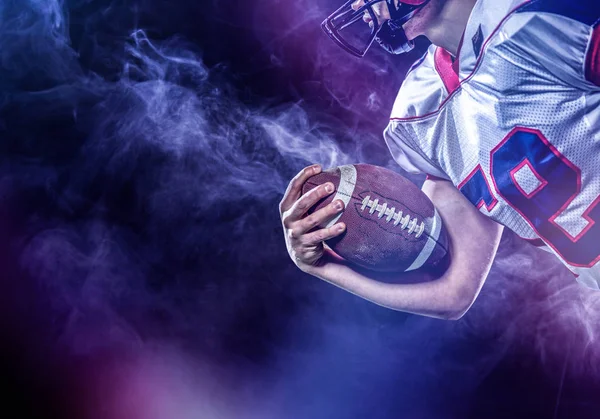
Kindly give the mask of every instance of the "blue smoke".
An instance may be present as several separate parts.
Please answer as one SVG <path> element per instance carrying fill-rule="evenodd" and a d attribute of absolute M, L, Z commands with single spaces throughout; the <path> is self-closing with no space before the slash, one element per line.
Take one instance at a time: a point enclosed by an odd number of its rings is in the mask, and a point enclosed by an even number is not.
<path fill-rule="evenodd" d="M 379 136 L 400 80 L 395 62 L 375 51 L 373 61 L 336 67 L 330 64 L 342 56 L 312 32 L 327 9 L 295 3 L 283 10 L 276 0 L 256 5 L 250 27 L 272 66 L 291 73 L 304 64 L 313 74 L 312 81 L 289 94 L 295 99 L 285 101 L 254 96 L 240 88 L 226 65 L 207 66 L 199 46 L 181 36 L 161 36 L 156 28 L 141 30 L 137 24 L 150 2 L 18 1 L 0 2 L 0 197 L 8 215 L 0 226 L 12 232 L 4 240 L 17 258 L 3 262 L 32 284 L 31 302 L 40 302 L 41 329 L 51 324 L 50 348 L 41 348 L 40 358 L 57 351 L 64 357 L 93 359 L 103 353 L 163 353 L 155 347 L 170 346 L 183 356 L 172 368 L 194 370 L 195 362 L 216 365 L 230 381 L 222 397 L 249 407 L 246 417 L 309 418 L 467 417 L 475 411 L 477 392 L 508 352 L 521 351 L 544 364 L 553 380 L 559 380 L 566 352 L 573 360 L 568 369 L 582 375 L 583 365 L 597 367 L 598 300 L 572 285 L 573 281 L 553 259 L 507 235 L 491 276 L 471 312 L 460 322 L 443 322 L 384 310 L 302 274 L 287 260 L 276 207 L 290 178 L 303 166 L 317 162 L 327 167 L 361 161 L 392 166 Z M 281 37 L 269 37 L 269 28 L 288 27 Z M 267 10 L 284 11 L 271 23 Z M 177 7 L 156 1 L 157 10 Z M 195 7 L 182 1 L 183 10 Z M 378 77 L 363 77 L 370 70 Z"/>

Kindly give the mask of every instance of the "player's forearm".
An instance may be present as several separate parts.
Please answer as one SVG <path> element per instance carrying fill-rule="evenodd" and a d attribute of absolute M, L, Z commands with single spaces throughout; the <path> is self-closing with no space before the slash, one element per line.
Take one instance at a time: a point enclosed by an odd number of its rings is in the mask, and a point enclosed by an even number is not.
<path fill-rule="evenodd" d="M 429 275 L 422 272 L 402 273 L 403 282 L 410 282 L 410 279 L 418 279 L 425 282 L 413 283 L 390 283 L 382 282 L 352 268 L 342 261 L 329 253 L 319 267 L 309 273 L 358 296 L 374 303 L 392 309 L 432 317 L 447 319 L 455 319 L 460 317 L 471 305 L 473 298 L 456 285 L 445 273 L 438 279 L 423 277 Z"/>
<path fill-rule="evenodd" d="M 312 269 L 309 273 L 370 301 L 392 309 L 433 317 L 448 319 L 459 319 L 474 302 L 490 270 L 502 233 L 502 226 L 482 215 L 451 186 L 443 184 L 435 190 L 429 192 L 439 204 L 437 208 L 446 226 L 451 243 L 448 268 L 438 279 L 422 271 L 399 273 L 383 282 L 372 273 L 354 269 L 330 251 L 325 252 L 321 265 Z"/>

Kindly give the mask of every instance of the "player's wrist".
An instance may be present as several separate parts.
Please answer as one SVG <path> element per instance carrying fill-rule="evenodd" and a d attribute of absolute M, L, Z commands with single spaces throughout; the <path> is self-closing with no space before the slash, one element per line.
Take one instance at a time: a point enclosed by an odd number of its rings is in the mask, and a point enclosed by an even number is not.
<path fill-rule="evenodd" d="M 335 261 L 331 254 L 331 250 L 327 249 L 324 249 L 323 254 L 317 259 L 311 263 L 301 263 L 297 264 L 298 268 L 305 273 L 324 279 L 323 277 L 331 268 L 332 264 L 339 263 Z"/>

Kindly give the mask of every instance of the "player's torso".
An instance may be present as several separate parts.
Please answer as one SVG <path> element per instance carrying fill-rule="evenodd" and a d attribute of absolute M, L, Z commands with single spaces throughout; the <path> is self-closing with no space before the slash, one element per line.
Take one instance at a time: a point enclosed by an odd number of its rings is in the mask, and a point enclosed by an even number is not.
<path fill-rule="evenodd" d="M 397 103 L 392 115 L 393 136 L 401 136 L 431 166 L 437 168 L 458 187 L 465 196 L 484 213 L 526 239 L 541 239 L 571 268 L 594 266 L 600 257 L 600 91 L 591 92 L 571 87 L 546 70 L 538 61 L 515 45 L 526 45 L 529 41 L 505 43 L 505 36 L 519 36 L 518 25 L 526 23 L 525 19 L 511 19 L 510 11 L 521 3 L 508 1 L 492 2 L 497 9 L 496 16 L 507 16 L 502 20 L 470 20 L 460 56 L 460 87 L 450 73 L 452 64 L 448 55 L 432 47 L 423 64 L 413 72 L 412 89 L 405 89 L 403 103 Z M 407 99 L 414 100 L 410 108 L 405 105 Z M 387 134 L 388 145 L 394 140 Z"/>

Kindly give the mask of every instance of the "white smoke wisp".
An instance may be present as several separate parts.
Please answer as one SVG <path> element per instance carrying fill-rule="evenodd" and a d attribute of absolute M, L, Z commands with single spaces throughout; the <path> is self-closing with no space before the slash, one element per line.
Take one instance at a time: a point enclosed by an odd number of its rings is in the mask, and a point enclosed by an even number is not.
<path fill-rule="evenodd" d="M 570 284 L 559 287 L 547 297 L 546 301 L 539 303 L 539 307 L 531 306 L 524 310 L 536 318 L 532 332 L 536 337 L 535 344 L 543 361 L 555 362 L 565 356 L 569 356 L 571 363 L 570 367 L 575 373 L 600 375 L 600 293 L 588 289 L 574 281 Z M 536 309 L 541 313 L 535 316 Z M 556 288 L 549 284 L 549 288 Z"/>
<path fill-rule="evenodd" d="M 569 373 L 596 377 L 600 375 L 600 293 L 578 283 L 575 278 L 551 253 L 538 249 L 519 239 L 512 233 L 506 232 L 492 269 L 479 297 L 461 325 L 461 330 L 476 336 L 488 336 L 497 338 L 503 352 L 511 349 L 533 354 L 551 372 L 556 372 L 566 361 Z"/>
<path fill-rule="evenodd" d="M 302 2 L 281 2 L 277 0 L 267 0 L 253 4 L 249 12 L 253 16 L 252 29 L 263 48 L 271 54 L 273 66 L 292 68 L 296 67 L 312 75 L 313 83 L 326 89 L 328 93 L 327 100 L 354 116 L 357 123 L 371 120 L 381 130 L 386 123 L 397 92 L 409 67 L 421 55 L 421 48 L 417 48 L 415 52 L 402 56 L 395 56 L 384 51 L 375 41 L 363 59 L 352 56 L 331 41 L 321 28 L 321 22 L 343 3 L 328 1 Z M 309 96 L 313 94 L 310 84 L 305 84 L 302 94 Z M 355 24 L 358 28 L 362 25 L 365 33 L 370 33 L 367 23 L 360 21 Z"/>
<path fill-rule="evenodd" d="M 28 191 L 39 191 L 40 209 L 33 209 L 21 255 L 21 267 L 53 295 L 55 308 L 64 315 L 65 323 L 60 342 L 79 353 L 89 353 L 111 343 L 138 345 L 146 311 L 158 310 L 174 320 L 183 316 L 170 299 L 186 292 L 179 288 L 159 293 L 146 282 L 169 257 L 182 265 L 209 252 L 230 255 L 240 266 L 232 266 L 227 279 L 218 278 L 217 268 L 195 267 L 185 274 L 199 283 L 230 283 L 228 304 L 213 303 L 201 287 L 188 293 L 200 316 L 211 316 L 218 309 L 225 324 L 241 309 L 235 305 L 248 289 L 231 281 L 253 268 L 258 269 L 286 251 L 277 233 L 262 241 L 264 252 L 256 252 L 256 237 L 264 237 L 264 225 L 278 225 L 277 204 L 290 179 L 303 167 L 317 162 L 326 167 L 368 160 L 364 151 L 381 141 L 379 133 L 362 135 L 359 141 L 341 146 L 339 136 L 353 137 L 356 133 L 347 127 L 318 122 L 316 111 L 302 101 L 276 106 L 265 103 L 247 103 L 241 100 L 223 67 L 206 68 L 197 47 L 178 37 L 153 42 L 144 30 L 135 30 L 112 60 L 122 68 L 115 77 L 106 77 L 82 66 L 68 36 L 68 19 L 63 2 L 3 2 L 0 39 L 5 47 L 1 53 L 3 82 L 8 86 L 2 94 L 2 111 L 13 113 L 7 124 L 25 132 L 15 144 L 25 150 L 22 154 L 35 153 L 35 160 L 17 153 L 0 161 L 0 168 L 6 182 Z M 74 133 L 71 138 L 40 127 L 72 123 Z M 237 244 L 233 250 L 228 242 L 218 242 L 220 235 Z M 194 327 L 182 319 L 181 329 L 190 330 Z"/>
<path fill-rule="evenodd" d="M 143 31 L 136 31 L 133 35 L 134 44 L 129 46 L 128 50 L 132 59 L 125 64 L 125 75 L 131 76 L 122 80 L 123 90 L 131 89 L 143 108 L 141 115 L 121 120 L 119 129 L 131 134 L 143 132 L 145 141 L 153 141 L 155 146 L 175 155 L 179 160 L 194 155 L 202 156 L 203 170 L 218 169 L 222 177 L 212 177 L 222 188 L 216 188 L 221 196 L 230 199 L 244 195 L 278 194 L 285 189 L 288 179 L 282 177 L 277 168 L 293 160 L 299 167 L 318 162 L 328 167 L 362 159 L 360 147 L 344 153 L 334 138 L 318 127 L 301 103 L 271 108 L 266 107 L 252 108 L 240 102 L 230 87 L 210 80 L 210 71 L 203 66 L 199 57 L 182 48 L 180 43 L 157 46 L 149 40 Z M 203 195 L 211 194 L 207 187 Z"/>

